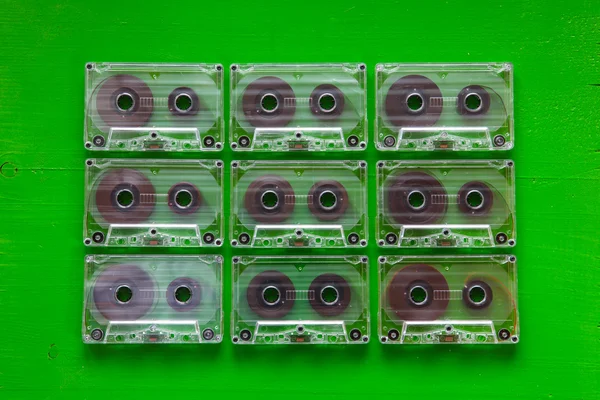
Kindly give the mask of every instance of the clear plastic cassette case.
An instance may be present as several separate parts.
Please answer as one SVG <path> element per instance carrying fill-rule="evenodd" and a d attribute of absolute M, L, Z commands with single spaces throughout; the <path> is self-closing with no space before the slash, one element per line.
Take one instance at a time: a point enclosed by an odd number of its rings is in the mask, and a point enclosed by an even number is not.
<path fill-rule="evenodd" d="M 90 150 L 137 151 L 217 151 L 222 149 L 224 124 L 223 115 L 223 67 L 218 64 L 102 63 L 87 63 L 86 68 L 85 132 L 85 147 Z"/>
<path fill-rule="evenodd" d="M 217 255 L 188 256 L 144 255 L 129 256 L 121 255 L 91 255 L 86 257 L 83 326 L 83 342 L 93 344 L 122 343 L 140 344 L 145 343 L 219 343 L 223 338 L 222 311 L 222 257 Z"/>
<path fill-rule="evenodd" d="M 376 72 L 376 145 L 379 150 L 411 151 L 452 150 L 467 151 L 486 150 L 510 150 L 514 144 L 513 110 L 513 66 L 509 63 L 483 63 L 481 64 L 378 64 Z"/>
<path fill-rule="evenodd" d="M 367 143 L 366 82 L 366 68 L 363 64 L 246 64 L 231 66 L 231 106 L 230 141 L 232 149 L 242 151 L 342 151 L 365 150 Z"/>
<path fill-rule="evenodd" d="M 231 245 L 241 247 L 280 248 L 360 247 L 366 246 L 368 233 L 367 218 L 367 163 L 363 161 L 233 161 L 231 171 L 231 202 L 230 233 Z"/>
<path fill-rule="evenodd" d="M 180 247 L 221 246 L 223 239 L 222 183 L 223 175 L 223 162 L 219 160 L 181 160 L 103 159 L 87 159 L 86 164 L 86 204 L 84 224 L 84 243 L 89 246 L 159 247 L 164 246 Z"/>
<path fill-rule="evenodd" d="M 258 257 L 244 256 L 233 258 L 233 291 L 231 329 L 233 343 L 241 344 L 355 344 L 368 342 L 370 325 L 369 307 L 368 260 L 366 256 L 290 257 Z"/>
<path fill-rule="evenodd" d="M 379 275 L 380 295 L 379 328 L 380 341 L 384 343 L 429 344 L 443 343 L 476 344 L 513 344 L 519 342 L 519 323 L 518 319 L 516 258 L 511 255 L 475 256 L 387 256 L 379 258 Z"/>
<path fill-rule="evenodd" d="M 513 160 L 500 160 L 441 161 L 380 161 L 377 165 L 377 238 L 379 246 L 423 248 L 437 247 L 441 248 L 458 247 L 495 247 L 514 246 L 516 242 L 515 185 Z"/>

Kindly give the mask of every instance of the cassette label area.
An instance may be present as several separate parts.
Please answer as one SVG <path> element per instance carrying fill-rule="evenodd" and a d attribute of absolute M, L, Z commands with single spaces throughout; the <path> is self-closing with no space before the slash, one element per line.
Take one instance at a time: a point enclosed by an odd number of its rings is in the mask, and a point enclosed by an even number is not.
<path fill-rule="evenodd" d="M 359 247 L 367 245 L 367 163 L 362 161 L 235 161 L 231 165 L 231 244 L 235 246 L 268 248 L 303 247 Z"/>
<path fill-rule="evenodd" d="M 379 246 L 414 247 L 493 247 L 514 246 L 516 242 L 516 227 L 514 181 L 514 162 L 509 160 L 483 160 L 479 161 L 380 161 L 377 165 L 377 199 L 378 203 L 377 222 L 377 238 Z"/>
<path fill-rule="evenodd" d="M 474 344 L 517 343 L 519 339 L 519 327 L 518 320 L 516 258 L 510 254 L 489 256 L 387 256 L 379 258 L 379 274 L 380 296 L 379 325 L 380 342 L 386 343 L 426 344 L 445 343 L 470 343 Z"/>
<path fill-rule="evenodd" d="M 231 107 L 230 140 L 232 149 L 242 151 L 333 151 L 362 150 L 366 148 L 367 127 L 366 100 L 366 68 L 364 64 L 309 64 L 301 65 L 261 64 L 231 65 Z"/>
<path fill-rule="evenodd" d="M 376 72 L 376 145 L 379 150 L 414 151 L 449 150 L 473 151 L 480 150 L 510 150 L 514 144 L 513 111 L 513 68 L 511 63 L 491 63 L 489 64 L 378 64 Z"/>
<path fill-rule="evenodd" d="M 170 246 L 177 247 L 220 246 L 223 240 L 222 197 L 223 161 L 217 160 L 176 160 L 88 159 L 86 163 L 86 207 L 84 225 L 84 243 L 89 246 L 144 246 L 151 247 Z"/>
<path fill-rule="evenodd" d="M 156 256 L 93 255 L 86 257 L 85 274 L 85 299 L 83 321 L 83 342 L 93 344 L 122 343 L 219 343 L 222 339 L 222 258 L 216 255 L 196 256 Z"/>
<path fill-rule="evenodd" d="M 85 147 L 90 150 L 133 151 L 180 151 L 221 150 L 223 146 L 223 66 L 216 64 L 138 64 L 116 63 L 87 63 L 86 68 Z"/>
<path fill-rule="evenodd" d="M 368 259 L 364 256 L 294 257 L 233 257 L 232 341 L 238 344 L 320 344 L 365 343 L 369 341 Z"/>

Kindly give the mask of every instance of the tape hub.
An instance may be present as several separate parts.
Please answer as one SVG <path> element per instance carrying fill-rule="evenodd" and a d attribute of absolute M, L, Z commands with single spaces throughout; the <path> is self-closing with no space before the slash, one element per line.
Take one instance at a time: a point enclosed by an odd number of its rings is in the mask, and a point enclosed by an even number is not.
<path fill-rule="evenodd" d="M 96 98 L 96 108 L 98 113 L 104 122 L 109 127 L 117 126 L 120 127 L 135 127 L 144 126 L 149 120 L 153 112 L 153 95 L 151 90 L 144 81 L 134 76 L 125 74 L 113 76 L 107 79 L 99 86 Z"/>
<path fill-rule="evenodd" d="M 196 212 L 202 204 L 203 200 L 199 190 L 192 184 L 188 182 L 181 182 L 172 186 L 167 193 L 168 205 L 172 211 L 178 214 L 190 214 Z"/>
<path fill-rule="evenodd" d="M 174 310 L 180 312 L 195 310 L 201 302 L 202 292 L 201 284 L 196 280 L 189 277 L 179 277 L 170 282 L 166 291 L 167 304 Z"/>
<path fill-rule="evenodd" d="M 469 85 L 460 91 L 457 97 L 457 112 L 466 117 L 471 117 L 482 116 L 488 113 L 491 105 L 491 97 L 488 91 L 483 87 L 479 85 Z"/>
<path fill-rule="evenodd" d="M 424 99 L 422 95 L 418 92 L 414 92 L 409 94 L 406 98 L 406 106 L 409 112 L 415 114 L 420 114 L 424 111 L 425 107 Z"/>
<path fill-rule="evenodd" d="M 314 279 L 309 288 L 309 292 L 317 294 L 309 299 L 310 304 L 314 310 L 322 316 L 331 317 L 340 315 L 349 307 L 352 297 L 351 288 L 348 282 L 342 276 L 331 273 L 327 273 L 318 276 Z"/>
<path fill-rule="evenodd" d="M 123 113 L 128 113 L 135 110 L 137 104 L 134 95 L 128 92 L 124 91 L 117 94 L 115 98 L 115 106 L 117 110 Z"/>
<path fill-rule="evenodd" d="M 267 223 L 277 223 L 285 221 L 292 214 L 295 204 L 295 195 L 292 187 L 289 182 L 278 176 L 274 175 L 266 175 L 257 179 L 250 184 L 244 196 L 244 205 L 250 216 L 258 222 Z"/>
<path fill-rule="evenodd" d="M 336 194 L 332 191 L 328 190 L 324 190 L 319 196 L 319 202 L 321 206 L 324 210 L 331 210 L 335 208 L 337 204 L 337 198 Z"/>
<path fill-rule="evenodd" d="M 173 116 L 182 117 L 187 117 L 195 115 L 200 111 L 200 101 L 198 96 L 194 90 L 188 87 L 178 87 L 169 94 L 167 101 L 169 110 Z"/>
<path fill-rule="evenodd" d="M 246 298 L 250 309 L 260 317 L 267 319 L 280 319 L 287 315 L 291 310 L 294 304 L 294 296 L 288 297 L 287 293 L 295 293 L 294 285 L 287 275 L 275 270 L 271 270 L 262 272 L 253 277 L 248 286 L 246 292 Z"/>
<path fill-rule="evenodd" d="M 318 106 L 321 112 L 326 113 L 330 113 L 334 111 L 337 105 L 336 102 L 335 97 L 330 93 L 324 93 L 319 96 L 318 101 Z"/>
<path fill-rule="evenodd" d="M 388 119 L 391 124 L 397 127 L 409 127 L 413 126 L 426 127 L 434 125 L 439 119 L 441 115 L 443 107 L 442 100 L 442 94 L 438 86 L 430 79 L 421 75 L 407 75 L 396 80 L 390 87 L 385 98 L 385 112 Z"/>
<path fill-rule="evenodd" d="M 296 101 L 294 92 L 290 85 L 282 79 L 272 76 L 266 76 L 257 79 L 249 84 L 244 91 L 242 98 L 242 107 L 245 118 L 253 127 L 279 127 L 286 126 L 293 119 L 296 108 Z"/>
<path fill-rule="evenodd" d="M 410 208 L 417 211 L 423 209 L 426 205 L 427 204 L 425 195 L 419 190 L 413 190 L 408 194 L 407 199 L 408 204 Z"/>
<path fill-rule="evenodd" d="M 311 94 L 309 99 L 310 109 L 312 114 L 321 119 L 330 120 L 334 120 L 340 117 L 344 110 L 345 102 L 345 98 L 344 94 L 337 86 L 330 84 L 321 84 L 314 89 Z"/>
<path fill-rule="evenodd" d="M 423 172 L 408 172 L 392 178 L 387 190 L 387 206 L 390 212 L 390 216 L 397 224 L 433 224 L 445 215 L 447 208 L 447 194 L 442 184 L 435 177 Z"/>
<path fill-rule="evenodd" d="M 318 219 L 322 221 L 330 221 L 339 219 L 344 215 L 349 205 L 348 194 L 345 188 L 340 182 L 332 180 L 320 181 L 314 184 L 309 191 L 309 200 L 308 207 L 312 214 Z"/>
<path fill-rule="evenodd" d="M 458 192 L 459 205 L 459 210 L 464 214 L 477 217 L 478 216 L 484 216 L 489 214 L 492 208 L 494 201 L 494 195 L 492 189 L 486 184 L 480 181 L 471 181 L 463 185 Z"/>
<path fill-rule="evenodd" d="M 124 188 L 122 189 L 118 189 L 115 194 L 115 202 L 118 207 L 123 209 L 127 209 L 135 205 L 135 198 L 139 196 L 139 192 L 137 196 L 133 193 L 133 191 L 128 188 Z"/>
<path fill-rule="evenodd" d="M 337 303 L 339 296 L 339 292 L 334 286 L 328 285 L 321 289 L 320 294 L 321 301 L 325 304 L 330 306 L 336 304 L 336 301 Z"/>
<path fill-rule="evenodd" d="M 482 193 L 478 190 L 471 190 L 467 193 L 466 198 L 466 203 L 469 208 L 473 210 L 477 210 L 483 207 L 485 203 L 485 199 Z"/>
<path fill-rule="evenodd" d="M 263 112 L 268 113 L 275 113 L 280 106 L 277 98 L 277 96 L 272 93 L 265 93 L 261 98 L 260 102 L 260 106 Z"/>
<path fill-rule="evenodd" d="M 463 289 L 463 301 L 468 308 L 473 309 L 485 309 L 491 305 L 493 298 L 493 291 L 490 285 L 482 280 L 473 280 L 466 283 Z"/>
<path fill-rule="evenodd" d="M 262 296 L 264 303 L 268 306 L 273 306 L 278 304 L 281 300 L 281 294 L 278 288 L 274 286 L 270 285 L 264 288 L 262 292 Z"/>

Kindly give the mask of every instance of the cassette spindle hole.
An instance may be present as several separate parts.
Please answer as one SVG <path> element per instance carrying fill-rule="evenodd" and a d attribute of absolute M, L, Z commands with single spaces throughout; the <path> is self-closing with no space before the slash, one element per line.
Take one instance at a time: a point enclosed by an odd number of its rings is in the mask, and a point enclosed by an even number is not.
<path fill-rule="evenodd" d="M 418 190 L 413 190 L 408 194 L 407 199 L 409 207 L 416 211 L 421 210 L 426 206 L 426 198 L 424 194 L 420 191 Z"/>
<path fill-rule="evenodd" d="M 429 298 L 427 290 L 422 286 L 418 285 L 416 285 L 410 289 L 410 294 L 409 292 L 410 299 L 413 304 L 417 306 L 421 306 L 426 304 L 428 302 Z"/>
<path fill-rule="evenodd" d="M 267 190 L 261 195 L 261 199 L 262 205 L 264 209 L 269 211 L 273 210 L 278 206 L 279 202 L 279 197 L 277 193 L 276 192 L 271 190 Z"/>
<path fill-rule="evenodd" d="M 464 105 L 466 110 L 470 112 L 478 112 L 481 110 L 483 101 L 482 100 L 481 96 L 477 93 L 470 93 L 465 96 L 464 101 Z"/>
<path fill-rule="evenodd" d="M 122 209 L 127 209 L 131 208 L 134 204 L 134 195 L 132 191 L 128 189 L 120 189 L 116 194 L 116 202 L 118 207 Z"/>
<path fill-rule="evenodd" d="M 339 298 L 339 292 L 334 286 L 328 285 L 324 287 L 323 287 L 320 293 L 320 297 L 322 302 L 326 305 L 330 306 L 331 305 L 335 305 Z"/>
<path fill-rule="evenodd" d="M 281 299 L 281 294 L 278 288 L 274 286 L 270 285 L 264 288 L 262 292 L 262 296 L 265 303 L 266 304 L 270 306 L 273 306 L 279 303 Z"/>
<path fill-rule="evenodd" d="M 336 206 L 337 202 L 337 197 L 335 193 L 331 191 L 327 190 L 322 192 L 319 196 L 319 201 L 321 206 L 326 210 L 331 210 Z"/>
<path fill-rule="evenodd" d="M 414 92 L 408 95 L 406 99 L 406 105 L 409 112 L 415 114 L 421 113 L 424 109 L 425 108 L 425 104 L 423 96 L 419 93 Z"/>
<path fill-rule="evenodd" d="M 116 301 L 120 304 L 125 304 L 129 303 L 132 299 L 133 295 L 133 293 L 130 287 L 126 285 L 121 285 L 116 288 L 115 293 L 115 297 Z"/>
<path fill-rule="evenodd" d="M 127 92 L 122 92 L 117 95 L 115 99 L 115 105 L 118 111 L 125 113 L 129 112 L 133 110 L 135 106 L 135 101 L 134 97 L 131 93 Z"/>
<path fill-rule="evenodd" d="M 319 96 L 318 101 L 318 106 L 321 112 L 325 113 L 329 113 L 334 111 L 336 107 L 336 101 L 334 95 L 330 93 L 324 93 Z"/>
<path fill-rule="evenodd" d="M 276 111 L 279 107 L 279 101 L 276 95 L 275 95 L 271 93 L 265 93 L 261 98 L 260 103 L 260 107 L 263 112 L 268 113 L 272 113 Z"/>
<path fill-rule="evenodd" d="M 191 192 L 185 189 L 181 189 L 175 193 L 175 205 L 179 208 L 183 210 L 189 208 L 192 203 L 192 199 L 193 197 Z"/>
<path fill-rule="evenodd" d="M 175 108 L 178 112 L 183 113 L 187 112 L 188 111 L 192 108 L 193 102 L 192 98 L 189 94 L 185 93 L 179 93 L 179 94 L 175 96 L 175 100 L 174 102 Z"/>
<path fill-rule="evenodd" d="M 178 303 L 183 305 L 189 303 L 192 297 L 192 292 L 191 290 L 188 286 L 184 285 L 180 285 L 182 286 L 178 286 L 175 290 L 175 298 Z"/>
<path fill-rule="evenodd" d="M 484 195 L 478 190 L 472 190 L 467 193 L 466 198 L 465 200 L 467 205 L 470 209 L 475 210 L 481 209 L 484 205 Z"/>
<path fill-rule="evenodd" d="M 487 295 L 486 297 L 486 292 L 482 286 L 478 285 L 474 285 L 469 289 L 468 293 L 470 301 L 477 305 L 479 305 L 485 302 Z"/>

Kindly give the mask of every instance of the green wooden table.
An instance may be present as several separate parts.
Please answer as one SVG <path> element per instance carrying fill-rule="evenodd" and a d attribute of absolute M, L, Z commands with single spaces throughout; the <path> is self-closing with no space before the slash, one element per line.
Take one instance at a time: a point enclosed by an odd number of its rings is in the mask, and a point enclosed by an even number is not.
<path fill-rule="evenodd" d="M 141 2 L 3 2 L 0 6 L 0 350 L 0 398 L 171 398 L 176 394 L 199 398 L 231 396 L 237 398 L 276 397 L 453 398 L 599 399 L 600 353 L 600 137 L 598 133 L 600 108 L 600 3 L 596 0 L 551 1 L 384 1 L 356 3 L 333 0 L 300 2 Z M 376 62 L 459 62 L 512 61 L 515 69 L 515 149 L 506 155 L 516 162 L 518 219 L 519 300 L 521 321 L 521 342 L 515 346 L 384 346 L 374 339 L 367 346 L 331 347 L 236 347 L 227 339 L 217 346 L 83 346 L 81 328 L 84 247 L 82 240 L 84 158 L 83 133 L 84 64 L 89 61 L 219 62 L 226 66 L 234 62 L 366 62 L 368 67 L 370 121 L 374 120 L 374 69 Z M 370 163 L 395 155 L 377 153 L 372 144 L 364 156 Z M 380 252 L 373 240 L 366 251 L 373 261 Z M 217 156 L 229 163 L 235 156 L 228 149 Z M 376 301 L 375 273 L 372 269 L 372 302 Z M 225 289 L 225 310 L 228 317 L 230 289 Z M 221 250 L 228 261 L 233 253 L 227 245 Z"/>

